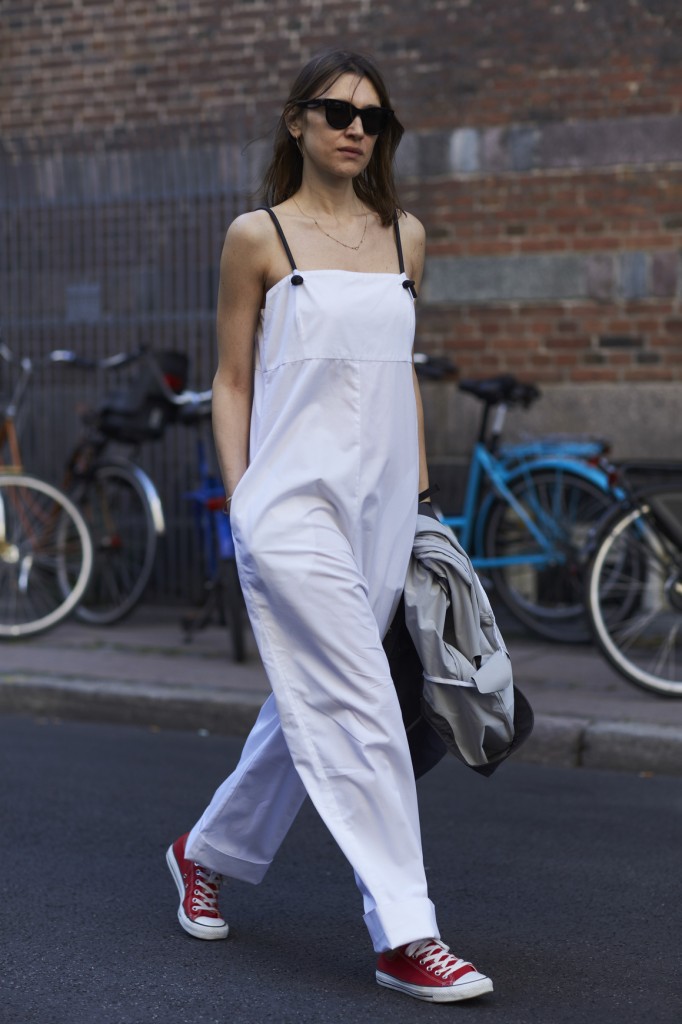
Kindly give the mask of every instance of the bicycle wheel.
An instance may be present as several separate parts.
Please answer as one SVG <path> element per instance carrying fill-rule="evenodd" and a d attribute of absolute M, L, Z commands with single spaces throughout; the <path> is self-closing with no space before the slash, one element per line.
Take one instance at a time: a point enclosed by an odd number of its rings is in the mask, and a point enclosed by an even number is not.
<path fill-rule="evenodd" d="M 484 551 L 487 558 L 515 558 L 516 563 L 487 570 L 499 597 L 510 611 L 526 626 L 541 637 L 565 643 L 585 643 L 591 640 L 591 631 L 585 607 L 584 579 L 588 555 L 588 541 L 595 526 L 613 506 L 613 496 L 576 472 L 557 468 L 530 469 L 509 487 L 534 524 L 552 541 L 558 556 L 555 561 L 533 564 L 531 559 L 542 555 L 542 548 L 514 509 L 502 498 L 493 502 L 484 529 Z"/>
<path fill-rule="evenodd" d="M 0 479 L 0 638 L 23 638 L 49 629 L 71 613 L 86 590 L 93 564 L 93 547 L 87 526 L 81 514 L 69 498 L 52 485 L 33 477 L 15 474 L 1 474 Z"/>
<path fill-rule="evenodd" d="M 682 489 L 678 486 L 660 489 L 644 496 L 632 510 L 622 509 L 604 526 L 588 571 L 586 588 L 588 609 L 592 621 L 596 643 L 609 662 L 629 681 L 636 685 L 663 695 L 682 697 Z"/>
<path fill-rule="evenodd" d="M 231 637 L 233 661 L 238 662 L 243 662 L 246 656 L 245 643 L 245 608 L 235 558 L 225 558 L 220 561 L 219 572 L 219 583 L 222 602 L 222 613 Z"/>
<path fill-rule="evenodd" d="M 76 613 L 81 621 L 95 625 L 107 625 L 118 621 L 130 612 L 139 601 L 150 579 L 156 554 L 157 535 L 152 513 L 144 488 L 133 472 L 125 466 L 103 462 L 95 465 L 87 480 L 75 491 L 74 496 L 89 526 L 94 548 L 94 566 L 91 581 Z"/>

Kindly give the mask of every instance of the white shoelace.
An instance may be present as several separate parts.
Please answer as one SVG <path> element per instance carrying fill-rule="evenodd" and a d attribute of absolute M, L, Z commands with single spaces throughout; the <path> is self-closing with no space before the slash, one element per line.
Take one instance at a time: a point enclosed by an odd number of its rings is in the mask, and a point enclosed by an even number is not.
<path fill-rule="evenodd" d="M 472 966 L 467 962 L 451 954 L 448 946 L 436 939 L 419 940 L 408 945 L 405 950 L 406 956 L 416 959 L 430 971 L 435 969 L 437 975 L 447 978 L 458 969 L 464 966 Z"/>
<path fill-rule="evenodd" d="M 195 909 L 218 913 L 218 898 L 221 879 L 221 875 L 196 864 L 196 871 L 195 887 L 193 895 L 192 905 Z"/>

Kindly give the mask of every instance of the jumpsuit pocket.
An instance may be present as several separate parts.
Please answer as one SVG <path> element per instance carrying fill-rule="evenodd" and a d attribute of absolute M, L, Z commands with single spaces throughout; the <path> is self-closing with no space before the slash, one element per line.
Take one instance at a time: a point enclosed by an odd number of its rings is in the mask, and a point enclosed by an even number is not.
<path fill-rule="evenodd" d="M 230 514 L 232 514 L 232 510 L 236 502 L 238 502 L 238 498 L 241 493 L 244 480 L 248 473 L 250 467 L 247 468 L 233 490 L 230 503 Z"/>
<path fill-rule="evenodd" d="M 242 476 L 237 483 L 232 493 L 232 496 L 229 508 L 230 510 L 229 514 L 231 520 L 238 514 L 246 479 L 250 474 L 252 464 L 249 464 Z"/>

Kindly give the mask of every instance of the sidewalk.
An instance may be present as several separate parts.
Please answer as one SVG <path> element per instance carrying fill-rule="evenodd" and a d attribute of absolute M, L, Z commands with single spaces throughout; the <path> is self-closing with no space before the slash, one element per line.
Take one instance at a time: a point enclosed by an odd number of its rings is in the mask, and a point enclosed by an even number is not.
<path fill-rule="evenodd" d="M 180 624 L 181 608 L 145 605 L 123 622 L 107 628 L 84 627 L 74 619 L 39 637 L 0 645 L 0 712 L 29 714 L 244 735 L 255 719 L 258 708 L 270 690 L 251 637 L 248 658 L 241 666 L 231 662 L 227 632 L 214 624 L 197 633 L 189 644 L 184 642 Z M 624 680 L 589 646 L 564 646 L 536 640 L 507 622 L 500 622 L 513 659 L 515 680 L 532 704 L 537 719 L 533 736 L 515 757 L 528 761 L 561 765 L 682 775 L 682 699 L 667 699 L 639 690 Z"/>

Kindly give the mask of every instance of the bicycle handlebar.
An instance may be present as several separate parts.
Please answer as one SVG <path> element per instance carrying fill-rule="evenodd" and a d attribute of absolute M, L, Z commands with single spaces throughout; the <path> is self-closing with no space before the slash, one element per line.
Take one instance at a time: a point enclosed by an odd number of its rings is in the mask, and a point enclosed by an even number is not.
<path fill-rule="evenodd" d="M 47 355 L 47 361 L 63 363 L 77 368 L 90 370 L 101 369 L 106 370 L 123 368 L 139 360 L 145 354 L 143 349 L 130 353 L 119 353 L 96 360 L 85 357 L 71 350 L 54 350 Z"/>
<path fill-rule="evenodd" d="M 62 357 L 57 361 L 63 361 L 75 366 L 108 370 L 119 369 L 144 360 L 165 400 L 177 408 L 191 407 L 199 412 L 197 408 L 211 401 L 211 389 L 199 392 L 186 389 L 178 393 L 170 387 L 152 349 L 143 347 L 131 352 L 120 352 L 96 361 L 87 360 L 75 353 L 66 351 L 51 354 Z"/>
<path fill-rule="evenodd" d="M 165 400 L 179 409 L 186 409 L 185 419 L 201 418 L 210 414 L 212 390 L 196 391 L 185 389 L 177 394 L 168 384 L 152 350 L 144 347 L 131 352 L 120 352 L 98 359 L 87 358 L 72 350 L 56 349 L 37 360 L 33 357 L 21 357 L 20 364 L 25 376 L 29 376 L 35 365 L 58 363 L 78 369 L 91 370 L 115 370 L 124 368 L 144 359 Z M 15 363 L 15 355 L 4 342 L 0 341 L 0 357 L 7 363 Z"/>
<path fill-rule="evenodd" d="M 30 371 L 35 365 L 46 365 L 52 363 L 62 363 L 85 369 L 95 369 L 100 363 L 86 358 L 70 350 L 59 349 L 51 351 L 46 355 L 39 358 L 25 356 L 20 359 L 21 367 Z M 0 342 L 0 356 L 8 363 L 15 363 L 15 356 L 5 343 Z"/>
<path fill-rule="evenodd" d="M 54 350 L 48 354 L 47 361 L 55 363 L 65 363 L 75 367 L 87 369 L 93 369 L 97 366 L 94 361 L 78 355 L 77 353 L 67 350 Z"/>

